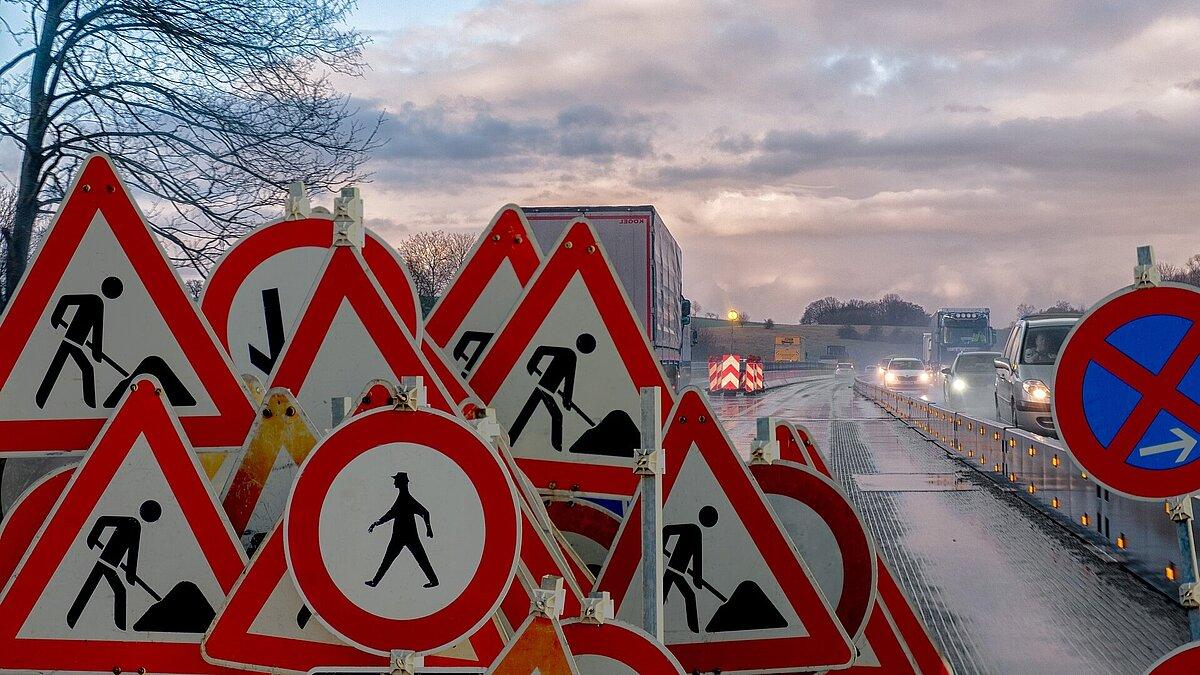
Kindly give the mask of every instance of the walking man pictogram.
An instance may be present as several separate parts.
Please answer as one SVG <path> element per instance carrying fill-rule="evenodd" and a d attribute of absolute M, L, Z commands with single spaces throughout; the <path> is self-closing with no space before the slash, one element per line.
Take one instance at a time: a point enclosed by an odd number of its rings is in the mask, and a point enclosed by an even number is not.
<path fill-rule="evenodd" d="M 700 526 L 693 523 L 682 523 L 663 527 L 663 539 L 664 547 L 669 543 L 672 536 L 676 537 L 673 550 L 664 549 L 667 560 L 663 578 L 663 599 L 665 604 L 673 588 L 678 590 L 685 604 L 686 619 L 689 629 L 694 633 L 699 633 L 695 588 L 706 588 L 708 585 L 703 576 L 703 535 Z M 699 512 L 699 522 L 706 528 L 712 528 L 718 520 L 718 513 L 713 506 L 703 506 Z M 688 576 L 693 581 L 688 584 Z"/>
<path fill-rule="evenodd" d="M 72 294 L 61 297 L 51 315 L 50 321 L 53 328 L 66 327 L 66 332 L 36 393 L 35 402 L 39 408 L 43 408 L 51 393 L 68 358 L 74 361 L 81 374 L 84 403 L 91 408 L 95 408 L 95 377 L 94 366 L 107 358 L 103 351 L 103 328 L 104 300 L 97 294 Z M 103 297 L 112 300 L 118 298 L 124 289 L 120 279 L 111 276 L 104 279 L 100 289 Z M 66 312 L 74 306 L 75 311 L 68 323 L 65 318 Z"/>
<path fill-rule="evenodd" d="M 141 522 L 151 523 L 156 522 L 162 514 L 161 504 L 153 500 L 146 500 L 139 508 L 139 517 L 103 515 L 97 519 L 86 539 L 88 549 L 103 547 L 100 556 L 68 612 L 66 624 L 73 629 L 102 579 L 107 582 L 114 596 L 114 624 L 119 630 L 126 631 L 126 586 L 121 580 L 120 572 L 124 572 L 125 582 L 132 586 L 140 582 L 137 574 L 141 527 Z M 110 527 L 113 531 L 106 542 L 101 545 L 100 536 Z"/>
<path fill-rule="evenodd" d="M 537 385 L 517 416 L 509 432 L 511 443 L 515 445 L 522 431 L 539 406 L 545 407 L 551 422 L 551 442 L 555 450 L 562 452 L 563 418 L 562 410 L 576 410 L 590 425 L 595 426 L 574 404 L 573 395 L 578 357 L 575 350 L 565 347 L 543 345 L 536 349 L 526 366 L 529 374 L 540 376 Z M 576 348 L 580 354 L 591 354 L 596 347 L 596 340 L 591 334 L 583 333 L 576 339 Z M 546 357 L 550 360 L 544 369 L 538 368 Z M 561 409 L 555 396 L 561 397 L 562 404 Z"/>
<path fill-rule="evenodd" d="M 408 548 L 428 580 L 424 588 L 436 587 L 439 583 L 417 531 L 415 517 L 419 515 L 424 521 L 426 530 L 425 537 L 433 538 L 429 511 L 413 497 L 409 489 L 409 478 L 406 472 L 397 472 L 393 477 L 395 486 L 399 491 L 396 501 L 390 510 L 369 526 L 368 532 L 372 532 L 374 528 L 390 520 L 393 521 L 392 534 L 383 559 L 374 577 L 365 584 L 376 588 L 396 558 L 403 549 Z"/>

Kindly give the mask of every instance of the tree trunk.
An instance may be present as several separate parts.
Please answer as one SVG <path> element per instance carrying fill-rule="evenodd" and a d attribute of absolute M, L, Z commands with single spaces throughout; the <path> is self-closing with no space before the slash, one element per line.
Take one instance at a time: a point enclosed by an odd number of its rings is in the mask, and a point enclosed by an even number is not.
<path fill-rule="evenodd" d="M 26 269 L 34 226 L 40 209 L 40 191 L 46 158 L 43 146 L 48 125 L 52 92 L 47 92 L 47 77 L 53 61 L 55 41 L 68 0 L 54 0 L 48 4 L 30 74 L 30 107 L 13 221 L 7 249 L 6 272 L 4 282 L 6 299 L 10 299 Z"/>

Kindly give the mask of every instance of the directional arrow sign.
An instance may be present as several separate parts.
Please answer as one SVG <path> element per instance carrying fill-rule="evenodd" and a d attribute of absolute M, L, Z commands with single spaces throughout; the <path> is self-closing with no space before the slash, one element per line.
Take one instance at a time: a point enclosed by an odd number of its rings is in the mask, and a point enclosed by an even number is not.
<path fill-rule="evenodd" d="M 1077 462 L 1095 480 L 1114 491 L 1136 498 L 1158 500 L 1200 490 L 1200 453 L 1194 452 L 1200 429 L 1200 290 L 1175 283 L 1152 287 L 1122 289 L 1097 304 L 1073 327 L 1059 356 L 1054 385 L 1054 418 L 1061 438 Z"/>
<path fill-rule="evenodd" d="M 1169 431 L 1179 439 L 1174 442 L 1170 442 L 1139 448 L 1137 453 L 1142 457 L 1152 456 L 1172 452 L 1178 452 L 1178 457 L 1173 461 L 1177 464 L 1184 463 L 1189 457 L 1197 442 L 1196 438 L 1178 427 L 1172 427 Z"/>

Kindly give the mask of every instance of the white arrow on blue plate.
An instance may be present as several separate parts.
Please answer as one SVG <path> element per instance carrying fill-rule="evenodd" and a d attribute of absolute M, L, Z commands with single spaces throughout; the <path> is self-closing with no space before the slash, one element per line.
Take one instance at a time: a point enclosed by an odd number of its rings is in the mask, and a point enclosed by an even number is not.
<path fill-rule="evenodd" d="M 1154 455 L 1175 451 L 1181 451 L 1175 463 L 1182 463 L 1187 459 L 1197 443 L 1197 439 L 1186 432 L 1179 428 L 1169 429 L 1179 440 L 1142 448 L 1138 451 L 1140 456 L 1144 457 Z"/>

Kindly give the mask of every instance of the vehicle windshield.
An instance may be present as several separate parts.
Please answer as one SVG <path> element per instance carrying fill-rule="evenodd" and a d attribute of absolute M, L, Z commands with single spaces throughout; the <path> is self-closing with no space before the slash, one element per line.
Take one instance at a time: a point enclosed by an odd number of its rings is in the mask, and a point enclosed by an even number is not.
<path fill-rule="evenodd" d="M 984 317 L 969 319 L 959 319 L 951 317 L 943 318 L 942 337 L 943 344 L 954 347 L 990 346 L 991 336 L 988 327 L 988 319 Z"/>
<path fill-rule="evenodd" d="M 993 373 L 995 369 L 994 360 L 1000 356 L 1000 353 L 990 352 L 975 353 L 963 354 L 959 356 L 954 366 L 955 373 Z"/>
<path fill-rule="evenodd" d="M 1071 331 L 1072 325 L 1056 325 L 1052 326 L 1030 326 L 1026 331 L 1021 352 L 1021 363 L 1031 365 L 1053 365 L 1056 361 L 1059 352 L 1067 335 Z"/>
<path fill-rule="evenodd" d="M 921 361 L 916 359 L 893 359 L 889 364 L 889 370 L 923 370 L 923 365 Z"/>

